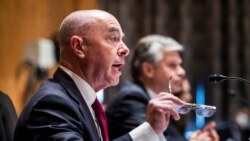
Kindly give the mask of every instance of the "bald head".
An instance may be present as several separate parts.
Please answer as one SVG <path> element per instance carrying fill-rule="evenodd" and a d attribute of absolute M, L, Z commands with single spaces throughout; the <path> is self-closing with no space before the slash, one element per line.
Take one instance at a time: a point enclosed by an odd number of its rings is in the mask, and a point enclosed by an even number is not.
<path fill-rule="evenodd" d="M 104 88 L 115 85 L 119 82 L 119 77 L 121 74 L 121 69 L 125 62 L 124 58 L 129 54 L 129 50 L 123 41 L 124 34 L 120 25 L 117 19 L 112 15 L 104 11 L 98 10 L 83 10 L 81 11 L 77 11 L 70 14 L 64 19 L 60 27 L 59 33 L 60 57 L 60 65 L 65 67 L 69 69 L 79 76 L 91 85 L 94 90 L 97 91 Z"/>
<path fill-rule="evenodd" d="M 92 30 L 94 30 L 95 24 L 98 21 L 100 21 L 106 18 L 115 18 L 115 17 L 108 13 L 104 11 L 98 10 L 79 10 L 81 11 L 76 11 L 70 14 L 62 21 L 59 31 L 58 38 L 59 42 L 59 46 L 62 47 L 69 46 L 70 44 L 70 38 L 74 35 L 87 37 L 86 36 L 91 33 Z"/>

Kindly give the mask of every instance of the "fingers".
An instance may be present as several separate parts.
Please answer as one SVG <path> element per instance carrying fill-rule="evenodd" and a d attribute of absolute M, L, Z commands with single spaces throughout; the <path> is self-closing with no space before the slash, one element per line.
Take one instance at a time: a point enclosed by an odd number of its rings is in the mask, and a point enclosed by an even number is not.
<path fill-rule="evenodd" d="M 218 133 L 217 134 L 216 130 L 212 129 L 214 130 L 210 130 L 210 135 L 213 140 L 214 141 L 219 141 L 220 139 Z"/>
<path fill-rule="evenodd" d="M 208 124 L 206 126 L 203 130 L 199 130 L 195 132 L 190 136 L 190 140 L 188 141 L 219 141 L 219 136 L 215 129 L 216 125 L 217 124 L 213 121 L 214 122 L 211 122 Z"/>
<path fill-rule="evenodd" d="M 167 99 L 163 100 L 153 99 L 151 100 L 150 100 L 148 104 L 153 108 L 161 110 L 163 110 L 162 112 L 168 113 L 168 114 L 172 115 L 175 120 L 178 120 L 180 117 L 175 108 L 175 104 L 170 100 L 165 100 Z"/>
<path fill-rule="evenodd" d="M 164 92 L 158 94 L 156 99 L 158 99 L 163 102 L 159 103 L 163 105 L 159 105 L 165 110 L 168 110 L 175 120 L 179 120 L 180 118 L 179 114 L 176 110 L 176 105 L 183 105 L 186 103 L 180 99 L 172 94 L 168 93 L 164 93 Z"/>
<path fill-rule="evenodd" d="M 215 129 L 216 125 L 216 123 L 217 122 L 213 121 L 209 123 L 204 127 L 203 131 L 204 130 Z"/>
<path fill-rule="evenodd" d="M 197 139 L 198 135 L 202 132 L 200 130 L 196 130 L 196 131 L 192 133 L 189 139 L 189 141 L 193 141 L 193 140 Z"/>
<path fill-rule="evenodd" d="M 179 114 L 176 110 L 175 108 L 175 104 L 173 102 L 169 101 L 164 101 L 166 102 L 158 103 L 157 108 L 161 109 L 167 113 L 168 113 L 172 116 L 174 116 L 172 117 L 176 120 L 179 120 L 180 118 Z"/>
<path fill-rule="evenodd" d="M 201 132 L 198 136 L 198 140 L 203 141 L 213 141 L 209 134 L 209 132 L 203 132 L 205 131 Z"/>
<path fill-rule="evenodd" d="M 152 102 L 155 102 L 155 105 L 159 108 L 165 110 L 163 111 L 168 111 L 173 117 L 175 120 L 179 120 L 180 118 L 179 114 L 176 110 L 176 105 L 182 105 L 186 103 L 180 99 L 172 94 L 168 93 L 161 92 L 163 93 L 159 93 L 156 98 L 152 99 Z"/>
<path fill-rule="evenodd" d="M 215 141 L 213 140 L 212 139 L 209 134 L 209 132 L 205 131 L 197 130 L 199 131 L 195 131 L 190 137 L 189 141 Z"/>
<path fill-rule="evenodd" d="M 158 103 L 160 102 L 152 98 L 152 100 L 150 100 L 147 106 L 147 111 L 146 120 L 151 126 L 155 131 L 158 134 L 162 134 L 167 127 L 169 123 L 170 117 L 170 115 L 168 111 L 167 110 L 163 110 L 162 106 Z M 169 108 L 172 106 L 167 107 Z"/>
<path fill-rule="evenodd" d="M 215 129 L 216 127 L 216 123 L 217 122 L 213 121 L 211 122 L 205 126 L 203 130 L 205 130 L 209 132 L 209 136 L 214 140 L 212 141 L 219 141 L 219 136 Z"/>
<path fill-rule="evenodd" d="M 176 105 L 182 105 L 186 103 L 173 95 L 169 93 L 160 93 L 154 98 L 149 101 L 147 107 L 147 111 L 146 120 L 156 132 L 157 134 L 161 134 L 167 127 L 169 123 L 170 117 L 171 116 L 176 120 L 180 119 L 179 113 L 176 110 Z"/>

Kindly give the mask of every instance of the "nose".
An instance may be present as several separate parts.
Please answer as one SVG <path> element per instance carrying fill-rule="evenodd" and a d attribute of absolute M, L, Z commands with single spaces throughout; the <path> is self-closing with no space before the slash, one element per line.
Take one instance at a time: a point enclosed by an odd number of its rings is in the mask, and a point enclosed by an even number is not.
<path fill-rule="evenodd" d="M 183 67 L 180 66 L 178 70 L 178 75 L 183 78 L 186 76 L 186 72 Z"/>
<path fill-rule="evenodd" d="M 118 50 L 118 55 L 121 56 L 125 57 L 128 56 L 128 55 L 130 52 L 129 48 L 123 43 L 119 49 Z"/>

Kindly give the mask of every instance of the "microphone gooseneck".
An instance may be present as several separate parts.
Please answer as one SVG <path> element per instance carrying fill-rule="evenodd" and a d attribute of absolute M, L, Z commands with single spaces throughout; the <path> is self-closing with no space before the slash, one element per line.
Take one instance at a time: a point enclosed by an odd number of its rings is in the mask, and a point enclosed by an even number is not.
<path fill-rule="evenodd" d="M 216 83 L 221 82 L 225 80 L 228 80 L 233 79 L 241 81 L 245 83 L 250 84 L 250 82 L 248 80 L 238 77 L 230 77 L 219 74 L 214 74 L 210 76 L 209 76 L 208 80 L 211 82 Z"/>

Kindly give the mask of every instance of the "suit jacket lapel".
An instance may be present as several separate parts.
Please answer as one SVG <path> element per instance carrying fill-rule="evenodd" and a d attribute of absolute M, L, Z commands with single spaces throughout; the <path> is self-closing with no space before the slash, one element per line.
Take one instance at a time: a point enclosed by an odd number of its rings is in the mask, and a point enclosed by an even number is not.
<path fill-rule="evenodd" d="M 89 110 L 87 104 L 83 98 L 75 83 L 74 82 L 71 77 L 66 74 L 62 69 L 58 68 L 54 75 L 54 79 L 60 83 L 60 84 L 67 92 L 70 97 L 79 104 L 78 107 L 83 117 L 87 122 L 90 127 L 91 130 L 93 130 L 91 136 L 92 134 L 93 138 L 96 138 L 96 140 L 99 140 L 99 137 L 95 135 L 98 135 L 98 130 L 97 132 L 96 126 L 90 111 Z"/>

